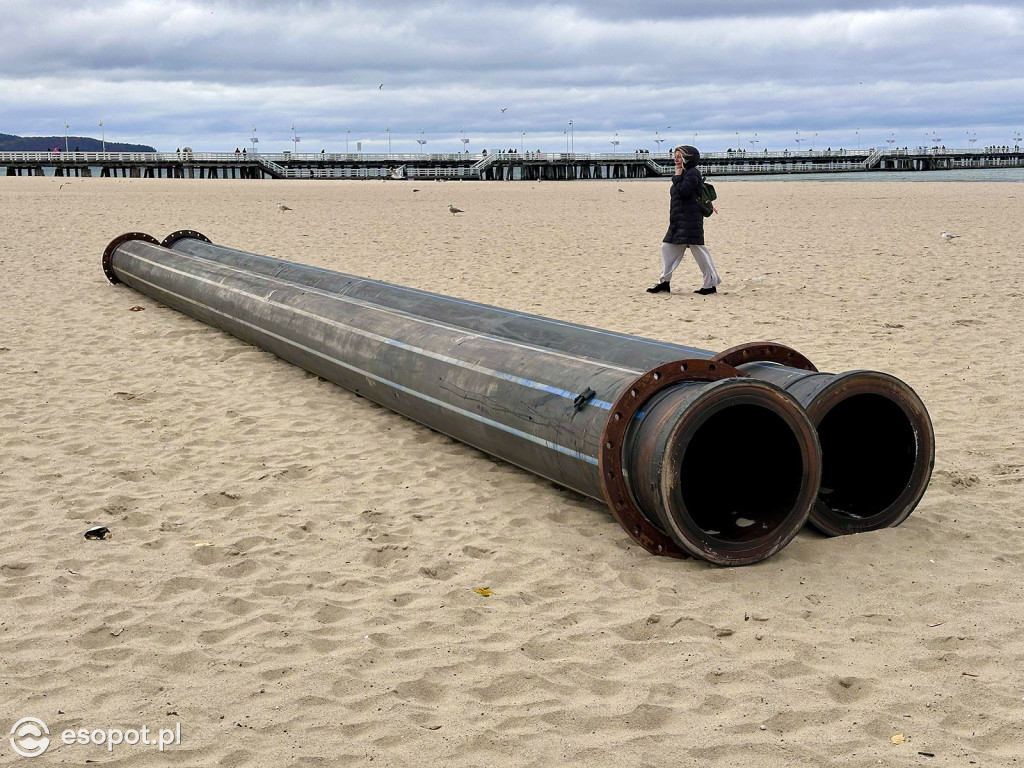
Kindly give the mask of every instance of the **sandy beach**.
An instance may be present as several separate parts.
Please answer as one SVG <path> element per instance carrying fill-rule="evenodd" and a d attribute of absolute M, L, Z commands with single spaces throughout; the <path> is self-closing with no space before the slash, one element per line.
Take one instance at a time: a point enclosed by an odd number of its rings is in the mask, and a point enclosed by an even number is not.
<path fill-rule="evenodd" d="M 679 267 L 670 296 L 644 293 L 657 278 L 668 209 L 668 182 L 327 182 L 2 177 L 0 256 L 0 645 L 3 765 L 35 764 L 16 753 L 7 734 L 25 716 L 46 722 L 51 742 L 38 765 L 97 763 L 122 766 L 736 766 L 1011 766 L 1024 756 L 1024 393 L 1015 380 L 1024 363 L 1024 185 L 1012 183 L 807 183 L 717 181 L 719 212 L 707 224 L 707 240 L 723 280 L 717 296 L 695 296 L 700 276 L 692 260 Z M 827 372 L 869 368 L 893 374 L 913 387 L 929 409 L 936 433 L 935 472 L 923 501 L 902 527 L 828 539 L 808 529 L 770 560 L 740 569 L 653 556 L 634 546 L 603 505 L 459 444 L 103 277 L 100 255 L 113 237 L 135 230 L 162 237 L 183 227 L 198 230 L 218 244 L 569 321 L 714 350 L 763 339 L 790 345 Z M 155 746 L 63 743 L 62 732 L 143 728 L 181 733 L 161 754 Z M 109 527 L 110 540 L 85 540 L 91 526 Z"/>

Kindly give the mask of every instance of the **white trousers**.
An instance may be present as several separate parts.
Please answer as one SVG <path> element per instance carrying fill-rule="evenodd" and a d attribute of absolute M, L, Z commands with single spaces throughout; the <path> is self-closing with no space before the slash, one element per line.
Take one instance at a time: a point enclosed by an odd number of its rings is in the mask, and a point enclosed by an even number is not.
<path fill-rule="evenodd" d="M 660 282 L 670 282 L 673 273 L 679 265 L 688 247 L 703 275 L 703 288 L 717 287 L 721 282 L 710 253 L 705 245 L 691 244 L 684 244 L 662 243 L 661 254 L 663 268 Z"/>

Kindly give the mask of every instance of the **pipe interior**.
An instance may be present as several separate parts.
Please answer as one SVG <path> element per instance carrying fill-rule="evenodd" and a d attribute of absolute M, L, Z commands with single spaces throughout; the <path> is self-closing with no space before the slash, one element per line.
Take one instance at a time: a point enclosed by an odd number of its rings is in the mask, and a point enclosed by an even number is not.
<path fill-rule="evenodd" d="M 707 535 L 723 541 L 742 543 L 769 535 L 788 520 L 798 500 L 804 476 L 803 458 L 797 438 L 791 426 L 773 410 L 754 404 L 741 404 L 715 412 L 699 426 L 689 443 L 681 463 L 683 503 L 692 521 Z"/>
<path fill-rule="evenodd" d="M 818 499 L 837 515 L 855 519 L 865 518 L 880 513 L 895 502 L 911 481 L 915 465 L 917 449 L 914 431 L 910 420 L 898 404 L 881 395 L 868 393 L 851 396 L 838 403 L 821 419 L 818 430 L 822 454 L 822 481 Z"/>

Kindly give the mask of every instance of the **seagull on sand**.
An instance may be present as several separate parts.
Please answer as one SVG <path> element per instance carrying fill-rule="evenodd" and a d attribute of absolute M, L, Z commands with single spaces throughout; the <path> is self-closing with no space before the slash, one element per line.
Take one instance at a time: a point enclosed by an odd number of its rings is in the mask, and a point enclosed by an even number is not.
<path fill-rule="evenodd" d="M 947 240 L 949 240 L 960 237 L 959 235 L 954 235 L 945 231 L 941 232 L 941 237 Z"/>
<path fill-rule="evenodd" d="M 293 209 L 278 201 L 277 206 L 278 210 L 281 212 L 292 210 Z"/>
<path fill-rule="evenodd" d="M 450 204 L 448 207 L 449 211 L 453 214 L 453 216 L 464 212 L 463 210 L 458 208 L 453 205 Z"/>

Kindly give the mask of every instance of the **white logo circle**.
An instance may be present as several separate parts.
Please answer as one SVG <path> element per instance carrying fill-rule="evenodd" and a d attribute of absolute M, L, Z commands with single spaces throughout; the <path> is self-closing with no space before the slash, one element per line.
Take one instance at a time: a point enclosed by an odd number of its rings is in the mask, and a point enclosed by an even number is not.
<path fill-rule="evenodd" d="M 45 723 L 38 718 L 26 717 L 15 723 L 11 730 L 10 742 L 13 748 L 20 756 L 32 758 L 42 755 L 48 747 L 50 742 L 48 729 Z"/>

